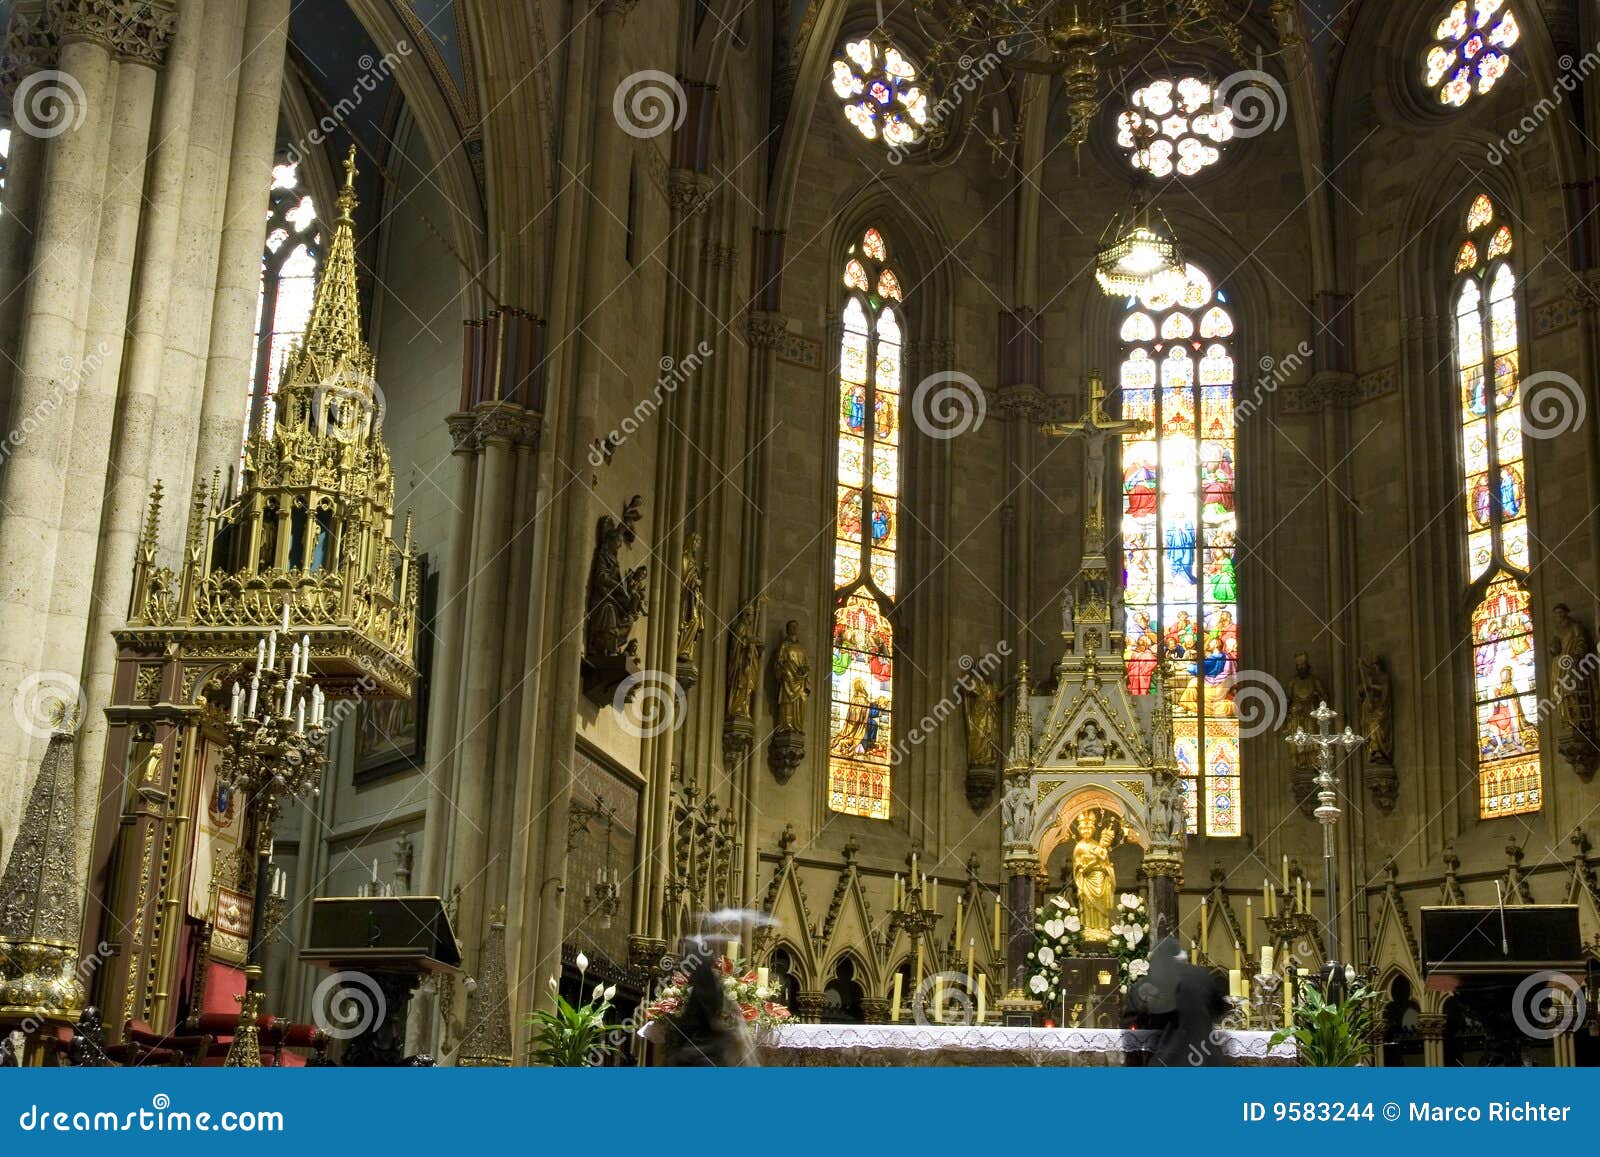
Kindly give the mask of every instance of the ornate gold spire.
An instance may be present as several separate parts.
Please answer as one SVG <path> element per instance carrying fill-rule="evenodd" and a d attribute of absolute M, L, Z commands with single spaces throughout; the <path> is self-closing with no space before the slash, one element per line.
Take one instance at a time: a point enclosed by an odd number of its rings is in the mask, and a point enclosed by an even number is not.
<path fill-rule="evenodd" d="M 294 631 L 312 634 L 324 684 L 336 692 L 343 678 L 364 697 L 409 696 L 415 673 L 413 662 L 419 577 L 408 529 L 403 546 L 393 541 L 394 487 L 391 459 L 382 435 L 383 404 L 372 352 L 362 337 L 354 242 L 355 157 L 353 148 L 346 162 L 334 235 L 322 267 L 306 331 L 270 404 L 273 421 L 257 423 L 247 439 L 242 483 L 237 498 L 197 485 L 180 575 L 154 565 L 154 534 L 147 533 L 137 562 L 129 631 L 173 630 L 199 646 L 201 635 L 218 634 L 202 645 L 218 655 L 253 646 L 256 633 L 277 621 L 287 601 Z"/>
<path fill-rule="evenodd" d="M 375 384 L 375 359 L 362 336 L 355 253 L 353 213 L 358 204 L 354 186 L 356 171 L 355 148 L 352 144 L 345 163 L 345 181 L 338 198 L 338 218 L 315 294 L 312 312 L 303 339 L 285 376 L 285 389 L 335 383 L 354 386 Z"/>
<path fill-rule="evenodd" d="M 0 1029 L 10 1029 L 27 1020 L 68 1023 L 76 1019 L 84 1004 L 84 988 L 77 974 L 81 887 L 74 871 L 73 843 L 75 827 L 74 722 L 63 718 L 60 730 L 52 735 L 0 883 Z"/>

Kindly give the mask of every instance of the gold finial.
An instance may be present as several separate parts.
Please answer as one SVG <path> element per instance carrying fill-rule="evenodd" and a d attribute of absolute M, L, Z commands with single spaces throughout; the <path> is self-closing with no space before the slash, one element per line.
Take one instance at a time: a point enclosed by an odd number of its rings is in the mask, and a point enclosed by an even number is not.
<path fill-rule="evenodd" d="M 358 203 L 355 192 L 355 178 L 357 173 L 356 158 L 356 146 L 351 144 L 344 164 L 345 180 L 338 198 L 339 217 L 337 222 L 353 224 L 353 211 Z"/>
<path fill-rule="evenodd" d="M 345 163 L 346 181 L 339 194 L 339 213 L 314 298 L 312 311 L 303 339 L 284 381 L 287 389 L 333 383 L 370 392 L 376 375 L 373 356 L 361 335 L 361 318 L 357 284 L 353 212 L 357 204 L 354 189 L 356 166 L 353 146 Z"/>
<path fill-rule="evenodd" d="M 162 498 L 163 485 L 159 478 L 154 484 L 149 501 L 147 517 L 141 544 L 143 548 L 153 556 L 159 537 L 160 510 Z"/>

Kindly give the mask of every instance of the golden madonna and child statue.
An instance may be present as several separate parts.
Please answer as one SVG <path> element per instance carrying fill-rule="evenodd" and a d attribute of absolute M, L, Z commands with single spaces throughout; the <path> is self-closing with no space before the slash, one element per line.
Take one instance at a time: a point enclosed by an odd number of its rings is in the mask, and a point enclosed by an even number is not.
<path fill-rule="evenodd" d="M 1121 819 L 1115 813 L 1099 809 L 1092 809 L 1079 815 L 1072 826 L 1077 840 L 1072 853 L 1072 876 L 1076 891 L 1084 941 L 1103 943 L 1109 940 L 1117 893 L 1115 872 L 1111 857 L 1112 850 L 1120 843 L 1123 833 Z"/>

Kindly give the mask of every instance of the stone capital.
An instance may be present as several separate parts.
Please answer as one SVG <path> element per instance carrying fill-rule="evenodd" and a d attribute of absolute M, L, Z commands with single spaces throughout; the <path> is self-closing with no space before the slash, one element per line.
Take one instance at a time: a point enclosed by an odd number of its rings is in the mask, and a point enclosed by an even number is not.
<path fill-rule="evenodd" d="M 788 333 L 787 320 L 782 314 L 770 311 L 750 310 L 747 319 L 747 338 L 752 348 L 763 349 L 776 348 Z"/>
<path fill-rule="evenodd" d="M 61 43 L 88 42 L 101 45 L 120 59 L 142 63 L 154 68 L 162 65 L 176 26 L 176 12 L 170 0 L 49 0 L 45 13 L 51 30 Z"/>
<path fill-rule="evenodd" d="M 672 168 L 668 175 L 668 199 L 674 217 L 694 216 L 702 212 L 708 204 L 713 182 L 709 175 L 684 168 Z"/>

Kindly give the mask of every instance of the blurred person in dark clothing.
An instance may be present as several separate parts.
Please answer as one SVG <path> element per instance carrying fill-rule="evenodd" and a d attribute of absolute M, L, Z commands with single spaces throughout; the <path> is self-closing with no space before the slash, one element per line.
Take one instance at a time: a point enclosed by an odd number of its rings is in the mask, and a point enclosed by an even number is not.
<path fill-rule="evenodd" d="M 716 968 L 717 954 L 704 940 L 697 938 L 685 942 L 680 967 L 689 978 L 689 988 L 682 1012 L 678 1017 L 665 1021 L 662 1064 L 674 1067 L 734 1067 L 754 1064 L 749 1033 L 730 1009 L 724 986 L 724 974 Z"/>
<path fill-rule="evenodd" d="M 1168 936 L 1152 945 L 1147 974 L 1131 985 L 1124 1020 L 1133 1027 L 1153 1030 L 1159 1034 L 1148 1064 L 1165 1067 L 1212 1067 L 1226 1064 L 1216 1023 L 1230 1008 L 1216 978 L 1209 971 L 1191 963 L 1175 939 Z"/>

